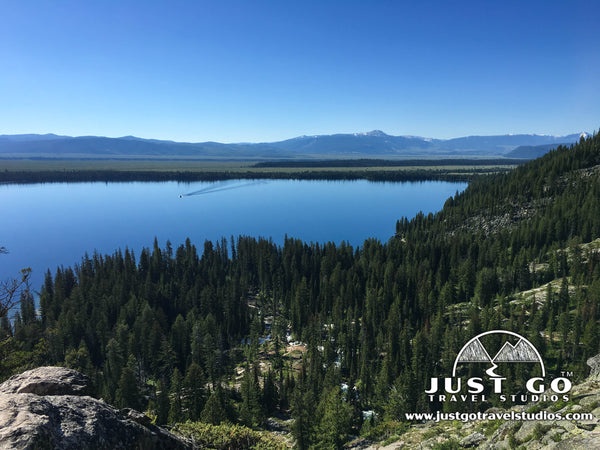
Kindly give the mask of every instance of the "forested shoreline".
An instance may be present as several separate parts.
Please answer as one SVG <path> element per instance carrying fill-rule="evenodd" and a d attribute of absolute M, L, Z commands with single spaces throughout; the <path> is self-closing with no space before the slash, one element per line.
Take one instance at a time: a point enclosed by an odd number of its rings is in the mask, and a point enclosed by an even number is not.
<path fill-rule="evenodd" d="M 195 171 L 95 170 L 10 171 L 0 171 L 0 183 L 22 184 L 56 182 L 152 182 L 175 181 L 181 182 L 216 181 L 238 179 L 285 179 L 308 180 L 360 180 L 398 182 L 433 181 L 448 181 L 452 182 L 469 181 L 483 174 L 508 170 L 501 168 L 494 169 L 473 167 L 468 169 L 421 169 L 399 170 L 311 170 L 285 172 L 281 171 Z"/>
<path fill-rule="evenodd" d="M 98 394 L 115 405 L 145 410 L 160 424 L 175 424 L 190 420 L 218 424 L 231 421 L 260 429 L 272 414 L 294 417 L 292 432 L 299 449 L 317 445 L 340 448 L 349 434 L 373 436 L 390 424 L 403 422 L 405 412 L 451 410 L 457 405 L 428 401 L 424 392 L 431 377 L 446 377 L 462 344 L 482 331 L 500 328 L 526 336 L 542 354 L 549 372 L 572 371 L 584 378 L 586 359 L 599 351 L 600 254 L 596 240 L 600 237 L 600 135 L 596 134 L 569 148 L 561 147 L 512 171 L 474 178 L 466 190 L 447 201 L 440 213 L 398 219 L 395 236 L 385 243 L 370 238 L 360 246 L 309 243 L 287 238 L 281 247 L 268 240 L 244 236 L 226 237 L 217 242 L 187 243 L 177 248 L 156 242 L 138 255 L 124 248 L 111 255 L 86 255 L 79 265 L 48 272 L 40 293 L 39 315 L 30 292 L 23 293 L 20 310 L 11 326 L 5 315 L 0 324 L 0 379 L 28 367 L 51 364 L 66 365 L 90 375 Z M 519 381 L 530 368 L 509 367 L 509 387 L 519 393 Z M 464 405 L 467 410 L 482 410 L 499 404 L 490 402 Z M 75 173 L 57 174 L 53 181 L 80 181 Z M 380 172 L 380 176 L 419 176 L 410 172 Z"/>
<path fill-rule="evenodd" d="M 420 166 L 433 167 L 456 166 L 496 166 L 519 165 L 528 161 L 524 159 L 512 158 L 478 159 L 463 158 L 413 159 L 396 160 L 376 159 L 366 159 L 307 160 L 294 160 L 268 161 L 255 163 L 252 167 L 263 168 L 315 168 L 334 167 L 338 168 L 349 167 L 411 167 Z"/>

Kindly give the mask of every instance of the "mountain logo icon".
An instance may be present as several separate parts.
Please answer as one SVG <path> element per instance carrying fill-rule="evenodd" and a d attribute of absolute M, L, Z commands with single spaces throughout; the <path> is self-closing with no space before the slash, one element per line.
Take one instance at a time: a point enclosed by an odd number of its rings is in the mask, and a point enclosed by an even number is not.
<path fill-rule="evenodd" d="M 485 372 L 492 377 L 500 377 L 493 371 L 498 367 L 496 363 L 539 363 L 541 368 L 542 376 L 545 377 L 545 366 L 539 353 L 530 341 L 518 334 L 510 331 L 500 330 L 493 330 L 479 334 L 467 342 L 458 353 L 454 363 L 452 376 L 455 377 L 458 365 L 464 363 L 471 363 L 488 362 L 493 366 Z M 492 358 L 489 352 L 481 341 L 482 337 L 495 334 L 500 335 L 507 335 L 518 339 L 514 345 L 507 340 Z"/>

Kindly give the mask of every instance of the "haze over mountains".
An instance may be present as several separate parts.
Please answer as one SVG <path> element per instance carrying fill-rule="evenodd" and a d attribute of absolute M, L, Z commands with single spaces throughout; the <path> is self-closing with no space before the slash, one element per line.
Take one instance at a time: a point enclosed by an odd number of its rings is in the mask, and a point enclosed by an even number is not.
<path fill-rule="evenodd" d="M 259 159 L 364 158 L 404 159 L 418 157 L 442 158 L 449 157 L 501 157 L 533 159 L 562 144 L 571 145 L 588 133 L 578 133 L 565 136 L 556 136 L 529 134 L 489 136 L 470 136 L 443 140 L 411 136 L 392 136 L 378 130 L 364 133 L 303 136 L 278 142 L 264 143 L 220 143 L 216 142 L 186 143 L 162 140 L 144 139 L 132 136 L 117 138 L 90 136 L 75 137 L 46 134 L 0 135 L 0 158 L 115 159 L 233 159 L 244 160 Z"/>

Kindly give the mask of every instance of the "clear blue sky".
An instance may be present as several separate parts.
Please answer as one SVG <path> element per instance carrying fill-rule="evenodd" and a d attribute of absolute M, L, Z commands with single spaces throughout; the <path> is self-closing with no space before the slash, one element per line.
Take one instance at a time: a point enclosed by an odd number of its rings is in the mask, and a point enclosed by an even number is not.
<path fill-rule="evenodd" d="M 600 1 L 447 1 L 257 1 L 160 1 L 144 0 L 62 1 L 3 0 L 0 5 L 0 134 L 35 133 L 118 136 L 128 135 L 182 141 L 258 142 L 279 140 L 305 134 L 323 134 L 382 130 L 390 134 L 445 138 L 478 134 L 533 133 L 558 135 L 600 128 Z"/>

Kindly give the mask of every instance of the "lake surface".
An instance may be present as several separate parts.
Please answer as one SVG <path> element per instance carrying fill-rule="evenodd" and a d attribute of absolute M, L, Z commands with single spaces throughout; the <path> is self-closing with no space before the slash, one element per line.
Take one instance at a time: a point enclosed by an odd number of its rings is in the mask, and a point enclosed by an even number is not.
<path fill-rule="evenodd" d="M 411 218 L 420 211 L 427 213 L 440 210 L 447 198 L 464 189 L 467 183 L 429 181 L 414 183 L 391 183 L 360 181 L 232 180 L 212 183 L 205 182 L 189 183 L 167 182 L 34 184 L 30 185 L 0 185 L 0 204 L 3 208 L 0 223 L 0 246 L 6 247 L 10 253 L 0 256 L 0 280 L 16 277 L 22 267 L 32 267 L 32 288 L 39 291 L 46 270 L 50 268 L 53 273 L 59 265 L 74 266 L 85 253 L 92 255 L 95 250 L 103 254 L 127 247 L 138 255 L 143 247 L 152 247 L 155 236 L 163 249 L 168 239 L 176 249 L 188 236 L 201 252 L 205 240 L 215 241 L 240 235 L 269 237 L 281 244 L 286 236 L 317 242 L 348 242 L 355 247 L 371 236 L 386 242 L 394 233 L 396 220 L 404 216 Z"/>

